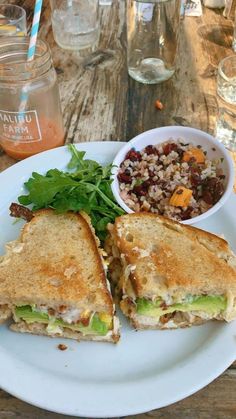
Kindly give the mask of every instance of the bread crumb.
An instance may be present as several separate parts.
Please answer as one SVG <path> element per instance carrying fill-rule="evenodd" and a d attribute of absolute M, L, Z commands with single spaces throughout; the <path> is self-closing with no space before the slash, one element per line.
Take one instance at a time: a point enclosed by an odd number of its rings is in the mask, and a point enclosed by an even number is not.
<path fill-rule="evenodd" d="M 63 344 L 60 344 L 57 346 L 59 350 L 64 351 L 68 349 L 67 345 Z"/>

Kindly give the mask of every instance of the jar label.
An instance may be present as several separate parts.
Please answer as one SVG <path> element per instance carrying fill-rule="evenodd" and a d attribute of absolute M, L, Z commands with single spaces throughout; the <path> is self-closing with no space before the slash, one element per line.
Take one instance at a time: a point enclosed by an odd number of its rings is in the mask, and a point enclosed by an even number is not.
<path fill-rule="evenodd" d="M 2 139 L 11 141 L 15 142 L 16 141 L 24 142 L 24 143 L 41 141 L 42 137 L 37 114 L 36 110 L 27 111 L 21 112 L 12 112 L 8 111 L 0 110 L 0 130 Z"/>

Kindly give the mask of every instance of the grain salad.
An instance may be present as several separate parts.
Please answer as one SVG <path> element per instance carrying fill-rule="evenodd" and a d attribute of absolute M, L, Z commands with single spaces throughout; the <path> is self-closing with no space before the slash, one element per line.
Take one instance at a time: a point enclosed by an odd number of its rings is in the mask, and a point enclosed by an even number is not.
<path fill-rule="evenodd" d="M 137 151 L 133 148 L 127 153 L 119 168 L 118 177 L 121 198 L 129 208 L 136 212 L 141 211 L 148 211 L 169 217 L 176 220 L 186 220 L 202 214 L 208 210 L 219 201 L 225 190 L 225 176 L 220 165 L 223 162 L 218 159 L 208 159 L 206 150 L 200 145 L 195 145 L 188 143 L 184 143 L 182 139 L 176 140 L 171 139 L 161 144 L 146 146 L 142 151 Z M 216 151 L 213 146 L 212 151 Z"/>

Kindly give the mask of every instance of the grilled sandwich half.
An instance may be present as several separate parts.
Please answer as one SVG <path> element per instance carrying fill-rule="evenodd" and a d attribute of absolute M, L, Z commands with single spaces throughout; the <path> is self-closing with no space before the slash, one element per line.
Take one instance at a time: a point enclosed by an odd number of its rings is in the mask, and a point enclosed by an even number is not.
<path fill-rule="evenodd" d="M 236 317 L 236 258 L 230 249 L 226 241 L 217 236 L 193 227 L 187 226 L 160 216 L 149 213 L 136 213 L 125 215 L 117 218 L 114 225 L 110 226 L 110 232 L 105 248 L 110 256 L 110 275 L 116 295 L 120 302 L 121 309 L 137 329 L 168 329 L 188 326 L 201 323 L 213 319 L 230 321 Z"/>
<path fill-rule="evenodd" d="M 119 340 L 119 322 L 115 315 L 115 310 L 106 275 L 106 266 L 104 262 L 98 240 L 87 216 L 70 212 L 65 214 L 57 214 L 51 209 L 36 211 L 31 221 L 25 224 L 18 240 L 8 243 L 6 254 L 0 258 L 0 317 L 3 321 L 10 316 L 14 319 L 10 329 L 19 332 L 24 332 L 55 337 L 59 336 L 79 340 L 90 340 L 116 342 Z"/>

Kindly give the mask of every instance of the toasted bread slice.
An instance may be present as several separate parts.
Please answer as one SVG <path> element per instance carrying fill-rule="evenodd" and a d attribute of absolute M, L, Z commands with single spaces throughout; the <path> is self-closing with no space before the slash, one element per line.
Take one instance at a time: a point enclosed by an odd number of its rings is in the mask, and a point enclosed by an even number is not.
<path fill-rule="evenodd" d="M 119 297 L 126 301 L 122 302 L 121 307 L 126 314 L 132 312 L 133 323 L 139 324 L 140 317 L 134 316 L 135 309 L 130 307 L 136 298 L 152 299 L 161 298 L 168 306 L 172 302 L 182 302 L 187 295 L 196 296 L 208 295 L 213 296 L 227 296 L 228 302 L 228 308 L 225 313 L 225 318 L 229 319 L 236 316 L 236 259 L 227 242 L 221 238 L 205 231 L 189 226 L 184 225 L 164 217 L 149 213 L 132 213 L 117 218 L 114 225 L 110 229 L 110 235 L 106 244 L 106 249 L 112 257 L 110 268 L 113 281 L 118 289 Z M 157 326 L 159 319 L 154 322 L 152 318 L 152 326 Z M 147 319 L 141 318 L 146 325 L 150 324 Z M 180 320 L 189 322 L 187 318 Z"/>
<path fill-rule="evenodd" d="M 102 313 L 112 318 L 114 314 L 114 306 L 106 276 L 101 251 L 98 247 L 98 241 L 87 218 L 81 215 L 70 212 L 65 214 L 57 214 L 51 209 L 37 211 L 31 221 L 24 226 L 19 239 L 7 245 L 7 252 L 0 262 L 0 304 L 4 304 L 11 308 L 19 306 L 35 306 L 44 312 L 50 310 L 48 314 L 55 315 L 60 314 L 60 318 L 66 322 L 70 315 L 69 321 L 78 320 L 75 315 L 81 313 L 86 316 L 90 313 Z"/>
<path fill-rule="evenodd" d="M 207 294 L 221 294 L 231 290 L 236 296 L 236 259 L 225 240 L 217 236 L 202 230 L 176 222 L 167 218 L 148 213 L 134 213 L 117 218 L 114 225 L 113 236 L 120 254 L 124 256 L 126 263 L 131 266 L 130 278 L 136 294 L 139 297 L 165 296 L 166 293 L 184 294 L 189 293 L 195 295 L 202 291 Z"/>

